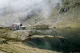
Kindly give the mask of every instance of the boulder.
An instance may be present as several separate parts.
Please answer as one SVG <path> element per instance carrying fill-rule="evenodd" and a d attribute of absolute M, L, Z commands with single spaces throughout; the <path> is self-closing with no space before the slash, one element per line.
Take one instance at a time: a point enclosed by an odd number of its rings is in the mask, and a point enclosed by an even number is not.
<path fill-rule="evenodd" d="M 32 36 L 31 31 L 22 30 L 18 30 L 16 31 L 10 32 L 8 36 L 6 37 L 8 38 L 17 40 L 21 40 L 22 41 L 27 39 L 31 37 L 29 36 Z"/>
<path fill-rule="evenodd" d="M 0 44 L 4 43 L 8 43 L 6 42 L 7 40 L 3 38 L 0 38 Z"/>

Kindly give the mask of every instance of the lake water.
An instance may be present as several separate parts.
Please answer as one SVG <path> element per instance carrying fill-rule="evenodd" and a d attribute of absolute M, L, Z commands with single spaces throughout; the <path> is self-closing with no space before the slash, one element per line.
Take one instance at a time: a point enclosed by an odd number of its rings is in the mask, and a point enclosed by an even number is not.
<path fill-rule="evenodd" d="M 42 36 L 40 35 L 45 36 L 45 35 L 48 36 L 48 35 L 55 36 L 61 36 L 65 38 L 59 38 L 55 37 L 53 38 L 54 37 L 50 38 L 52 37 L 48 38 L 33 38 L 29 40 L 26 44 L 30 45 L 28 46 L 36 47 L 41 49 L 45 49 L 54 51 L 65 52 L 79 52 L 80 50 L 80 30 L 78 29 L 56 29 L 42 30 L 35 30 L 33 29 L 32 31 L 33 35 L 37 35 Z"/>

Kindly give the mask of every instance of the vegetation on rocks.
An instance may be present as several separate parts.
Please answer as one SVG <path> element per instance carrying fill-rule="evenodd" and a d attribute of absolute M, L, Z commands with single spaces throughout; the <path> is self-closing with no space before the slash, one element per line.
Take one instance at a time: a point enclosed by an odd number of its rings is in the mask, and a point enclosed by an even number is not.
<path fill-rule="evenodd" d="M 4 28 L 0 29 L 0 38 L 4 38 L 8 40 L 15 40 L 22 41 L 28 39 L 32 34 L 31 35 L 30 31 L 22 30 L 13 31 L 8 28 L 6 30 L 5 26 Z"/>
<path fill-rule="evenodd" d="M 23 44 L 20 42 L 8 42 L 8 44 L 0 44 L 0 50 L 4 52 L 2 53 L 6 52 L 4 53 L 38 53 L 36 52 L 41 53 L 53 53 L 53 51 L 44 50 L 36 48 L 33 48 Z M 55 51 L 55 53 L 56 53 L 56 52 Z"/>
<path fill-rule="evenodd" d="M 39 25 L 31 26 L 32 29 L 43 29 L 41 30 L 49 29 L 49 25 L 45 24 L 37 24 Z"/>
<path fill-rule="evenodd" d="M 35 16 L 35 14 L 30 16 L 30 14 L 26 20 L 26 16 L 25 19 L 23 21 L 21 20 L 22 23 L 26 25 L 29 24 L 32 26 L 28 27 L 34 30 L 34 31 L 33 32 L 36 36 L 33 36 L 32 32 L 32 31 L 21 30 L 13 31 L 11 30 L 7 27 L 0 27 L 0 52 L 5 53 L 60 53 L 55 51 L 57 50 L 53 51 L 47 50 L 49 48 L 50 50 L 53 46 L 53 50 L 55 48 L 59 48 L 61 52 L 65 49 L 66 50 L 67 50 L 70 49 L 71 46 L 71 50 L 71 51 L 69 50 L 69 52 L 70 52 L 80 50 L 80 47 L 77 46 L 80 46 L 80 42 L 79 44 L 80 40 L 79 41 L 80 37 L 80 23 L 79 25 L 80 21 L 80 0 L 62 0 L 62 5 L 60 6 L 58 6 L 52 10 L 50 17 L 46 18 L 44 18 L 36 14 Z M 31 47 L 30 45 L 24 44 L 24 42 L 27 43 L 26 42 L 34 46 L 35 45 L 37 48 Z M 40 48 L 39 47 L 42 46 L 46 47 L 42 49 L 38 49 Z M 50 38 L 48 37 L 50 34 Z M 48 28 L 53 28 L 51 29 Z M 37 46 L 39 45 L 40 45 L 41 46 Z M 33 29 L 37 29 L 35 30 Z M 42 23 L 44 24 L 41 24 Z M 41 30 L 43 31 L 40 31 Z M 50 43 L 51 42 L 53 43 Z M 48 47 L 49 46 L 51 47 Z"/>
<path fill-rule="evenodd" d="M 80 28 L 80 23 L 79 25 L 80 21 L 80 14 L 79 16 L 80 12 L 79 13 L 80 9 L 79 11 L 80 7 L 80 0 L 62 0 L 62 7 L 60 7 L 60 11 L 59 14 L 60 12 L 60 17 L 61 17 L 63 18 L 59 21 L 61 22 L 58 22 L 55 26 L 59 28 L 59 27 L 62 28 L 68 27 L 73 28 Z"/>

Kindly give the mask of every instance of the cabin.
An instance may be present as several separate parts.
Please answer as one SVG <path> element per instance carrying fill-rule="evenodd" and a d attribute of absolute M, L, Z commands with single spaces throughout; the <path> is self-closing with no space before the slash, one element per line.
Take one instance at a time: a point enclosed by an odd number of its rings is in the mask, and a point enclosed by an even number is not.
<path fill-rule="evenodd" d="M 24 26 L 20 26 L 20 30 L 25 30 L 27 28 Z"/>
<path fill-rule="evenodd" d="M 21 24 L 23 23 L 13 23 L 10 27 L 10 29 L 15 31 L 16 30 L 26 30 L 26 27 Z"/>

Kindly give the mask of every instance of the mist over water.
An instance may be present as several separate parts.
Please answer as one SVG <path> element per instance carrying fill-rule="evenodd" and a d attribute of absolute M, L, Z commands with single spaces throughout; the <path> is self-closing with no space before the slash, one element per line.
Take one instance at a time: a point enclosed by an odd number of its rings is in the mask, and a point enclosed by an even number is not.
<path fill-rule="evenodd" d="M 24 20 L 30 18 L 26 16 L 31 15 L 29 16 L 33 15 L 36 16 L 34 15 L 39 15 L 40 17 L 46 19 L 44 20 L 48 20 L 47 17 L 48 19 L 50 15 L 52 10 L 58 5 L 56 4 L 59 4 L 60 3 L 61 5 L 61 0 L 5 0 L 7 1 L 3 0 L 0 0 L 0 25 L 8 26 L 15 22 L 19 22 L 24 21 Z"/>

